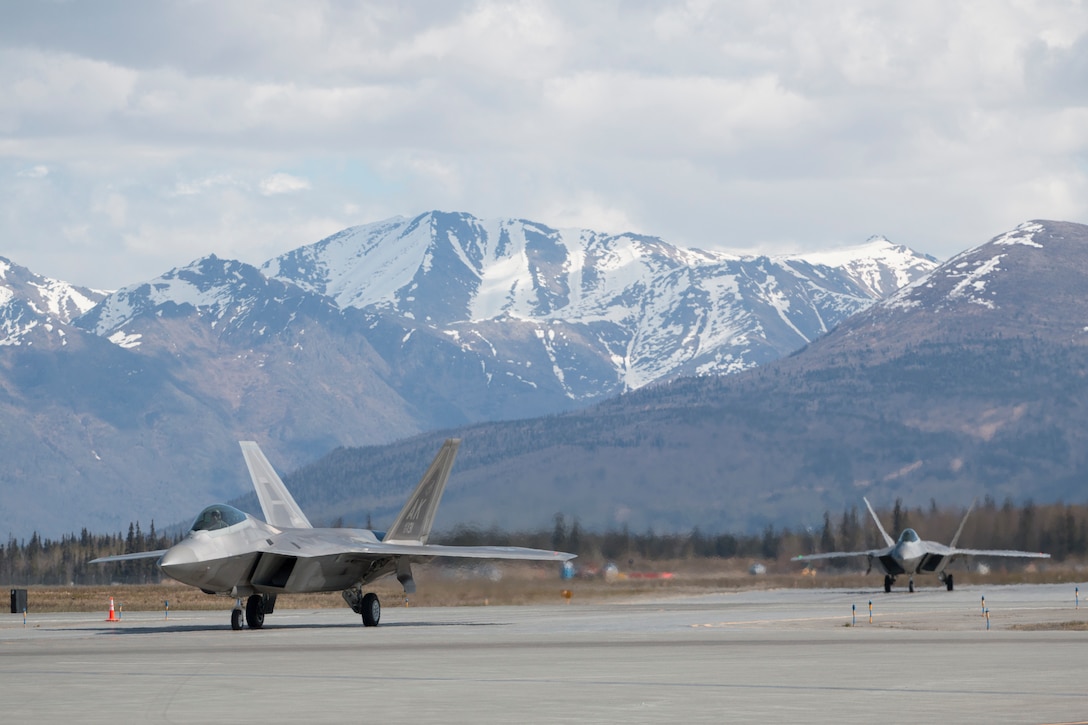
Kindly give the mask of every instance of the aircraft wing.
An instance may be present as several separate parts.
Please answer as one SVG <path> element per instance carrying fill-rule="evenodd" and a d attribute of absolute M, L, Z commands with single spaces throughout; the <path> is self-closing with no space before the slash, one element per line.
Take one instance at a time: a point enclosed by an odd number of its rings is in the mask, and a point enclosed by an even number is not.
<path fill-rule="evenodd" d="M 848 552 L 831 552 L 818 554 L 800 555 L 793 557 L 792 561 L 804 561 L 826 559 L 832 559 L 856 557 L 879 557 L 888 553 L 891 549 L 876 549 L 874 550 Z"/>
<path fill-rule="evenodd" d="M 152 558 L 159 559 L 165 554 L 167 550 L 150 551 L 102 557 L 97 558 L 87 563 L 101 563 L 127 561 Z"/>
<path fill-rule="evenodd" d="M 262 549 L 262 553 L 267 553 L 295 557 L 303 559 L 334 556 L 340 560 L 361 559 L 378 559 L 390 557 L 407 556 L 426 558 L 438 557 L 455 558 L 482 558 L 520 560 L 553 561 L 563 562 L 576 557 L 570 553 L 519 547 L 489 546 L 455 546 L 424 544 L 373 542 L 352 540 L 348 537 L 326 535 L 316 536 L 301 547 L 293 542 L 278 543 L 267 549 Z"/>
<path fill-rule="evenodd" d="M 1039 552 L 1031 552 L 1012 550 L 990 550 L 968 549 L 956 548 L 951 550 L 950 554 L 954 556 L 982 556 L 1001 557 L 1024 558 L 1050 558 L 1050 554 Z"/>
<path fill-rule="evenodd" d="M 520 547 L 484 546 L 407 545 L 403 544 L 379 544 L 379 550 L 371 552 L 380 555 L 404 555 L 426 557 L 469 558 L 479 558 L 548 561 L 565 561 L 575 558 L 576 555 L 564 552 L 551 551 Z"/>
<path fill-rule="evenodd" d="M 1026 552 L 1011 550 L 993 550 L 965 549 L 950 547 L 931 542 L 925 542 L 928 546 L 927 552 L 918 566 L 918 571 L 922 571 L 940 573 L 947 569 L 956 558 L 964 556 L 987 556 L 1017 558 L 1049 558 L 1049 554 L 1038 552 Z"/>

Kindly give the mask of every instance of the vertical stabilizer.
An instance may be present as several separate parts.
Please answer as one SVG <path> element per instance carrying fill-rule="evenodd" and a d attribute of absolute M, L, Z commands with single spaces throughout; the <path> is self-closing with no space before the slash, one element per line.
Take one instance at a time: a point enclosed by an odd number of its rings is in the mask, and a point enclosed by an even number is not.
<path fill-rule="evenodd" d="M 442 495 L 461 441 L 460 439 L 447 439 L 404 507 L 386 533 L 383 542 L 411 543 L 425 544 L 429 536 L 439 502 Z"/>
<path fill-rule="evenodd" d="M 252 441 L 239 441 L 240 445 L 260 503 L 266 523 L 279 528 L 313 528 L 310 523 L 256 443 Z"/>
<path fill-rule="evenodd" d="M 973 510 L 974 507 L 977 502 L 977 497 L 971 504 L 967 511 L 950 544 L 950 548 L 955 549 L 966 523 L 967 519 Z"/>
<path fill-rule="evenodd" d="M 895 546 L 895 541 L 885 530 L 867 498 L 863 497 L 863 499 L 885 542 L 887 546 Z"/>

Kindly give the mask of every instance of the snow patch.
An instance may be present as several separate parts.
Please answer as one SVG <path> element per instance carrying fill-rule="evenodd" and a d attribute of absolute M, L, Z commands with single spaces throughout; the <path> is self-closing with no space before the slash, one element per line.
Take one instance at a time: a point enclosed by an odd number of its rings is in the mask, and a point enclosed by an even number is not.
<path fill-rule="evenodd" d="M 119 330 L 106 338 L 117 346 L 127 349 L 131 349 L 139 346 L 141 343 L 142 334 L 137 333 L 129 334 Z"/>
<path fill-rule="evenodd" d="M 1027 222 L 1020 225 L 1013 230 L 997 237 L 993 241 L 994 244 L 1006 246 L 1017 245 L 1028 246 L 1038 248 L 1043 248 L 1043 245 L 1034 240 L 1034 236 L 1038 233 L 1044 231 L 1044 226 L 1036 222 Z"/>

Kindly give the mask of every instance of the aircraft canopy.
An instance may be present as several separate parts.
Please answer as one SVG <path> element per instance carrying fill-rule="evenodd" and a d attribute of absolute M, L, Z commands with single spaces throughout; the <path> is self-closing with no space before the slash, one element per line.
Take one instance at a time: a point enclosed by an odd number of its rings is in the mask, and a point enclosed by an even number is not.
<path fill-rule="evenodd" d="M 199 515 L 192 526 L 191 531 L 213 530 L 220 529 L 245 521 L 246 515 L 241 511 L 226 504 L 215 504 L 205 508 Z"/>
<path fill-rule="evenodd" d="M 920 540 L 919 536 L 911 527 L 903 530 L 899 538 L 899 543 L 908 542 L 916 542 Z"/>

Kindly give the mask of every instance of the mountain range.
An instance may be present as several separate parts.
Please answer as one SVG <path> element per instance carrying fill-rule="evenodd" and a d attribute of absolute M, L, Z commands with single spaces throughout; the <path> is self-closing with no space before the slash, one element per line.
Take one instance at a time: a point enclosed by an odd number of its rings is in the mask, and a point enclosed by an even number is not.
<path fill-rule="evenodd" d="M 901 499 L 909 506 L 967 506 L 972 500 L 1082 502 L 1088 478 L 1088 336 L 1084 296 L 1088 286 L 1088 226 L 1066 222 L 1032 221 L 954 257 L 792 354 L 737 375 L 689 377 L 639 389 L 579 411 L 534 420 L 479 424 L 455 431 L 464 441 L 436 526 L 540 528 L 544 512 L 561 513 L 591 529 L 748 531 L 786 524 L 820 527 L 825 510 L 835 515 L 859 504 L 863 495 L 881 507 Z M 434 453 L 443 434 L 429 434 L 382 447 L 339 449 L 286 479 L 302 503 L 316 518 L 383 522 L 395 513 L 397 497 L 410 487 L 422 462 Z"/>
<path fill-rule="evenodd" d="M 685 376 L 715 377 L 752 370 L 819 338 L 854 314 L 933 271 L 937 261 L 878 237 L 856 247 L 803 256 L 744 256 L 683 249 L 652 237 L 557 229 L 526 220 L 481 220 L 467 214 L 430 213 L 354 227 L 256 266 L 211 256 L 110 293 L 47 279 L 0 258 L 0 412 L 5 420 L 0 475 L 0 530 L 57 534 L 78 529 L 119 530 L 133 520 L 172 522 L 210 501 L 230 498 L 249 488 L 235 440 L 257 439 L 281 470 L 290 470 L 337 447 L 386 444 L 422 432 L 482 422 L 552 416 Z"/>

